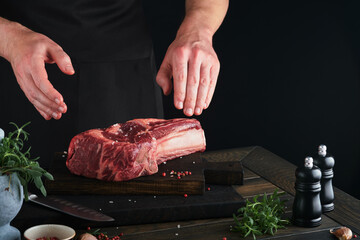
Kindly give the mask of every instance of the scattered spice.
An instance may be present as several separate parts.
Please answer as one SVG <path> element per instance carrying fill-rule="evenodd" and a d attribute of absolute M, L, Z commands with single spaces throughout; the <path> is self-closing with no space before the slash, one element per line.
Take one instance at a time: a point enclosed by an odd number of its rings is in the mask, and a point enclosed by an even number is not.
<path fill-rule="evenodd" d="M 184 197 L 187 198 L 188 196 L 188 194 L 184 194 Z"/>
<path fill-rule="evenodd" d="M 223 237 L 222 240 L 227 240 L 227 238 L 225 237 Z"/>
<path fill-rule="evenodd" d="M 210 191 L 212 189 L 209 187 L 208 186 L 207 191 Z"/>
<path fill-rule="evenodd" d="M 165 171 L 164 173 L 163 171 L 162 176 L 165 177 L 166 175 Z"/>
<path fill-rule="evenodd" d="M 185 171 L 177 171 L 171 170 L 169 174 L 171 176 L 169 177 L 174 177 L 174 176 L 178 178 L 176 179 L 182 179 L 180 178 L 184 177 L 188 175 L 191 175 L 191 172 L 187 170 Z M 163 172 L 162 174 L 164 176 L 165 176 Z"/>

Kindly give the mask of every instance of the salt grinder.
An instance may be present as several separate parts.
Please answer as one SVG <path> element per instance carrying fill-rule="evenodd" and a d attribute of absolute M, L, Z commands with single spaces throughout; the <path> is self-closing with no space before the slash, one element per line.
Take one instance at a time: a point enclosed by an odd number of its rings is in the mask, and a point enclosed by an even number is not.
<path fill-rule="evenodd" d="M 293 212 L 292 219 L 294 224 L 298 226 L 305 227 L 315 227 L 321 225 L 321 218 L 322 210 L 320 198 L 321 184 L 320 186 L 321 174 L 321 170 L 317 166 L 313 165 L 313 157 L 306 157 L 304 166 L 298 167 L 295 173 L 296 178 L 295 187 L 296 193 L 293 205 Z"/>
<path fill-rule="evenodd" d="M 327 147 L 324 145 L 320 145 L 318 148 L 318 157 L 314 159 L 314 165 L 318 166 L 321 170 L 322 174 L 321 183 L 321 187 L 320 198 L 322 206 L 322 211 L 324 212 L 328 212 L 333 210 L 334 208 L 334 193 L 332 184 L 333 172 L 333 168 L 335 164 L 335 161 L 333 157 L 328 153 L 327 152 Z"/>

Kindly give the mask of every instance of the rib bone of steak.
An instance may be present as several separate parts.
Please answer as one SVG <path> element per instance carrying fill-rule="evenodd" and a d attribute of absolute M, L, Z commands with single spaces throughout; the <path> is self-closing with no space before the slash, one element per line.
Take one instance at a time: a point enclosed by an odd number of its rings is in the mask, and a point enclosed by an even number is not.
<path fill-rule="evenodd" d="M 97 179 L 109 181 L 123 181 L 133 179 L 145 175 L 150 175 L 158 172 L 158 164 L 178 157 L 205 150 L 206 145 L 204 132 L 199 122 L 195 119 L 184 119 L 180 118 L 171 120 L 155 119 L 135 119 L 122 124 L 121 123 L 115 124 L 105 129 L 92 129 L 76 135 L 71 141 L 68 151 L 68 155 L 66 164 L 69 170 L 74 174 Z"/>

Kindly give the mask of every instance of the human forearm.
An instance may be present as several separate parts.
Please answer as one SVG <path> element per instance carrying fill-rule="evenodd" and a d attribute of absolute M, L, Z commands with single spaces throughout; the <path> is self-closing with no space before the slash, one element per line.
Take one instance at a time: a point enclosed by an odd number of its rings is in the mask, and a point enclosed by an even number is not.
<path fill-rule="evenodd" d="M 9 43 L 10 45 L 9 36 L 13 32 L 15 28 L 19 28 L 22 26 L 21 25 L 15 22 L 10 21 L 6 19 L 0 17 L 0 56 L 8 60 L 9 60 L 9 53 L 8 49 L 10 48 Z"/>
<path fill-rule="evenodd" d="M 185 116 L 200 115 L 204 109 L 207 109 L 213 96 L 220 68 L 220 63 L 214 50 L 212 44 L 212 38 L 224 19 L 228 6 L 228 0 L 186 0 L 186 15 L 178 31 L 175 39 L 169 47 L 158 72 L 156 80 L 163 90 L 164 94 L 167 95 L 174 89 L 174 104 L 177 109 L 183 109 Z"/>
<path fill-rule="evenodd" d="M 229 0 L 186 0 L 186 14 L 184 19 L 178 31 L 177 36 L 185 35 L 190 34 L 194 34 L 199 35 L 199 37 L 205 36 L 212 37 L 217 30 L 221 24 L 226 14 L 228 8 Z"/>

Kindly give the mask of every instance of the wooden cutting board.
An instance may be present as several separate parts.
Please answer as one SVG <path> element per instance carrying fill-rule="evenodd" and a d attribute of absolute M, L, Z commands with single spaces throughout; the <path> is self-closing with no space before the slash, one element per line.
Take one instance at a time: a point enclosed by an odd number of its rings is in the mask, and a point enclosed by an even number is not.
<path fill-rule="evenodd" d="M 54 222 L 71 226 L 76 229 L 85 229 L 89 226 L 95 229 L 101 227 L 117 227 L 123 225 L 174 221 L 209 218 L 227 217 L 231 217 L 234 212 L 245 203 L 245 199 L 239 194 L 233 186 L 226 184 L 242 184 L 243 178 L 243 170 L 241 164 L 242 159 L 247 156 L 240 153 L 234 154 L 228 154 L 222 153 L 215 157 L 205 154 L 198 156 L 188 156 L 181 159 L 172 160 L 176 167 L 180 167 L 175 162 L 195 158 L 199 159 L 203 158 L 202 165 L 205 174 L 202 176 L 205 181 L 205 192 L 201 195 L 194 195 L 187 192 L 188 198 L 182 195 L 148 194 L 105 194 L 108 187 L 102 187 L 103 194 L 88 194 L 74 195 L 74 190 L 68 191 L 72 194 L 56 194 L 59 198 L 97 210 L 114 218 L 115 222 L 96 222 L 83 220 L 30 202 L 24 202 L 24 205 L 17 216 L 11 223 L 20 230 L 23 231 L 29 227 L 39 224 L 45 224 L 50 222 Z M 72 183 L 79 191 L 86 192 L 80 188 L 85 184 L 81 181 L 98 181 L 75 176 L 70 176 L 66 181 Z M 55 175 L 56 180 L 52 184 L 53 189 L 62 189 L 66 185 L 56 176 L 61 176 L 61 172 L 50 171 Z M 65 160 L 62 154 L 57 154 L 56 161 L 66 173 Z M 123 191 L 129 191 L 126 184 L 122 183 Z M 147 193 L 159 191 L 158 189 L 147 189 Z M 132 180 L 134 185 L 142 178 Z M 105 186 L 109 183 L 100 181 L 100 184 Z M 165 165 L 170 167 L 171 160 Z M 62 183 L 63 185 L 59 184 L 56 188 L 56 182 Z M 67 186 L 71 188 L 70 183 L 66 183 Z M 145 179 L 153 179 L 146 177 L 141 177 Z M 161 179 L 169 180 L 169 178 L 159 178 Z M 178 183 L 187 179 L 183 178 Z M 163 192 L 169 191 L 164 188 Z M 186 180 L 190 181 L 190 177 Z"/>
<path fill-rule="evenodd" d="M 63 153 L 56 153 L 51 167 L 50 171 L 54 176 L 55 181 L 46 181 L 45 186 L 49 194 L 66 195 L 82 195 L 86 194 L 107 195 L 138 195 L 142 194 L 149 195 L 185 195 L 183 194 L 195 195 L 204 194 L 205 190 L 205 182 L 209 184 L 224 184 L 228 185 L 235 184 L 242 184 L 243 180 L 243 170 L 241 160 L 228 162 L 224 161 L 220 162 L 200 158 L 202 153 L 196 153 L 169 161 L 164 164 L 160 164 L 158 173 L 148 176 L 141 177 L 127 181 L 117 182 L 110 182 L 87 178 L 70 173 L 65 164 L 67 155 Z M 171 174 L 172 171 L 177 172 L 192 173 L 178 178 L 178 174 Z"/>

